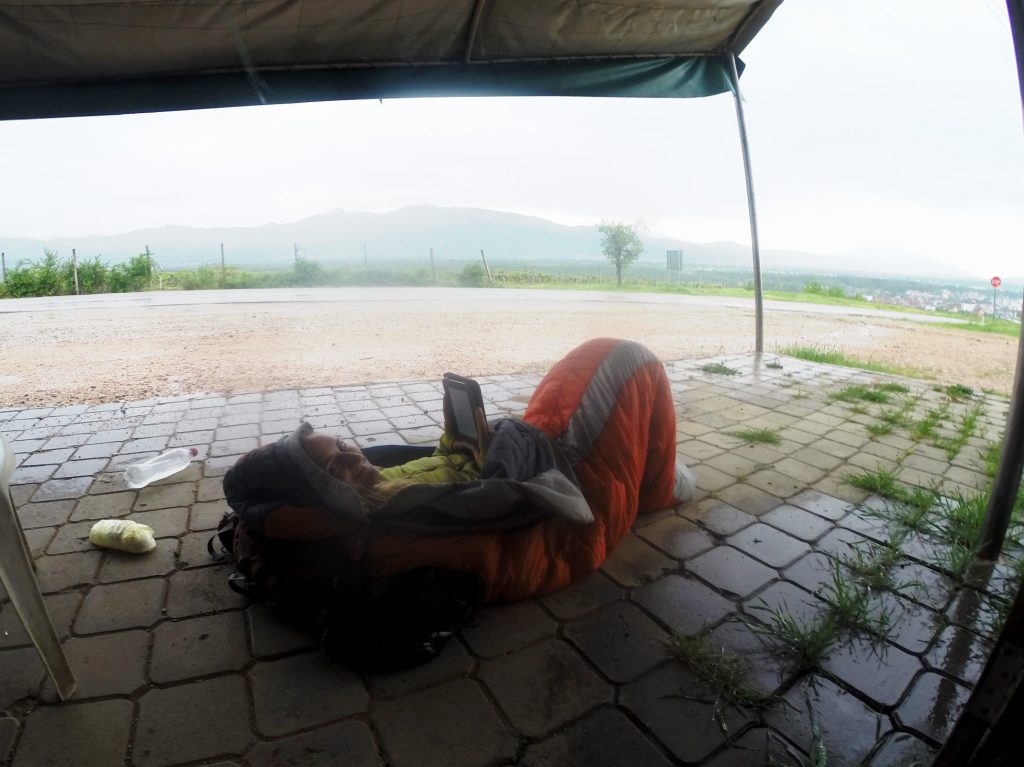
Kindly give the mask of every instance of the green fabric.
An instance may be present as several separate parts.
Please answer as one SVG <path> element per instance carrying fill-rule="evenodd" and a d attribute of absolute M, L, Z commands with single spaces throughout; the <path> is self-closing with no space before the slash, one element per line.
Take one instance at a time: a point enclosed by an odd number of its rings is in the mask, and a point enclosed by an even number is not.
<path fill-rule="evenodd" d="M 450 451 L 450 439 L 446 433 L 441 439 L 441 443 L 433 455 L 408 462 L 394 467 L 380 469 L 381 478 L 385 480 L 401 479 L 420 484 L 432 484 L 450 482 L 463 482 L 481 479 L 481 467 L 470 457 L 463 453 Z"/>
<path fill-rule="evenodd" d="M 0 120 L 95 115 L 321 101 L 384 98 L 477 96 L 542 96 L 684 98 L 709 96 L 730 91 L 728 60 L 724 55 L 583 61 L 542 61 L 478 64 L 263 71 L 254 76 L 239 72 L 5 88 L 0 99 Z"/>

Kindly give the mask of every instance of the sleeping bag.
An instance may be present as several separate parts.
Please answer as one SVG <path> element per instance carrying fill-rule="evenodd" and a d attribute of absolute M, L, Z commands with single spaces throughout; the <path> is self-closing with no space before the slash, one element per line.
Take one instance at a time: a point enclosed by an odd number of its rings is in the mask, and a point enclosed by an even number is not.
<path fill-rule="evenodd" d="M 676 422 L 670 387 L 662 365 L 642 344 L 614 339 L 596 339 L 582 344 L 557 363 L 539 384 L 522 419 L 502 419 L 491 424 L 495 430 L 479 480 L 412 485 L 400 490 L 382 506 L 367 514 L 354 489 L 325 472 L 306 455 L 301 440 L 313 430 L 305 423 L 292 435 L 243 456 L 224 478 L 225 499 L 252 536 L 301 541 L 332 537 L 357 570 L 369 579 L 386 579 L 426 568 L 466 574 L 480 580 L 485 602 L 514 601 L 560 590 L 597 568 L 630 530 L 637 514 L 667 508 L 686 499 L 687 487 L 677 469 L 675 452 Z"/>

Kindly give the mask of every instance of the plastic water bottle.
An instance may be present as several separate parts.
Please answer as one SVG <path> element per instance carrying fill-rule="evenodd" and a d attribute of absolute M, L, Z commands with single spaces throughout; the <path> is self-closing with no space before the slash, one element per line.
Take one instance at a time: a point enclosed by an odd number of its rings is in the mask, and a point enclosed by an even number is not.
<path fill-rule="evenodd" d="M 138 463 L 128 466 L 125 471 L 128 486 L 135 489 L 143 487 L 153 482 L 175 474 L 188 466 L 194 456 L 198 454 L 198 449 L 181 447 L 167 450 L 160 454 Z"/>

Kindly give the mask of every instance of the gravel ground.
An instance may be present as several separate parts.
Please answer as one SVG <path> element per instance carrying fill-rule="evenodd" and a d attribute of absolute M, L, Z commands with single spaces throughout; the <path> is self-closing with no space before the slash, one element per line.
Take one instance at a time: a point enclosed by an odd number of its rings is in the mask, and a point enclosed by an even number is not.
<path fill-rule="evenodd" d="M 64 310 L 6 311 L 0 300 L 0 408 L 119 401 L 183 394 L 222 393 L 435 378 L 449 370 L 467 375 L 542 372 L 579 342 L 598 335 L 639 339 L 665 360 L 705 357 L 753 350 L 753 309 L 715 306 L 713 301 L 669 304 L 621 294 L 602 301 L 567 298 L 556 300 L 497 300 L 475 290 L 466 300 L 453 300 L 450 293 L 428 300 L 404 300 L 407 291 L 385 300 L 386 291 L 375 290 L 367 300 L 163 306 L 78 306 Z M 1017 340 L 1005 336 L 967 332 L 908 320 L 863 316 L 834 316 L 810 305 L 798 312 L 765 310 L 765 349 L 770 351 L 789 344 L 838 347 L 850 356 L 914 368 L 937 381 L 1008 393 L 1012 386 Z"/>

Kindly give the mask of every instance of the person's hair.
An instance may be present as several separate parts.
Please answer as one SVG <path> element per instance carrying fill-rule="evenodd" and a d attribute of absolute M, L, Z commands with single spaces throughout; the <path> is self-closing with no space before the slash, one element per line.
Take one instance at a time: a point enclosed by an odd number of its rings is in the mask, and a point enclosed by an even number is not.
<path fill-rule="evenodd" d="M 368 488 L 353 485 L 361 500 L 363 511 L 368 514 L 380 508 L 399 491 L 415 483 L 408 479 L 399 478 L 390 480 L 381 480 L 372 487 Z"/>

